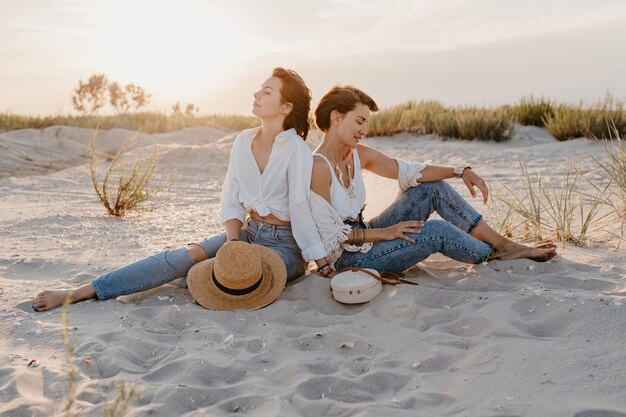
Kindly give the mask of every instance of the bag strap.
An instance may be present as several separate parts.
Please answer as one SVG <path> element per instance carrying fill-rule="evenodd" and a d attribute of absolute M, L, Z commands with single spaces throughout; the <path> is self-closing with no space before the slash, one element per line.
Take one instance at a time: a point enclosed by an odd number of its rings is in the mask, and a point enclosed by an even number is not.
<path fill-rule="evenodd" d="M 392 285 L 396 285 L 402 283 L 413 285 L 419 285 L 418 283 L 403 279 L 395 273 L 391 272 L 381 272 L 379 276 L 366 269 L 354 267 L 347 267 L 338 272 L 341 272 L 347 271 L 362 272 L 376 279 L 384 284 Z"/>

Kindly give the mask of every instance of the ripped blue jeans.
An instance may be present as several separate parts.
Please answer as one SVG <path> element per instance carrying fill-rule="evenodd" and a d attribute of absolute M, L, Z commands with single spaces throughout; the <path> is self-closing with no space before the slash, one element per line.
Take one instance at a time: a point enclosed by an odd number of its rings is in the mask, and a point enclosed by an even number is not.
<path fill-rule="evenodd" d="M 91 283 L 95 289 L 98 299 L 102 300 L 146 290 L 159 286 L 185 276 L 194 264 L 188 253 L 188 247 L 186 246 L 152 255 L 120 268 L 94 279 Z M 304 274 L 308 263 L 302 258 L 301 252 L 292 234 L 291 227 L 273 225 L 254 219 L 248 219 L 241 232 L 240 240 L 268 247 L 278 254 L 286 265 L 287 273 L 287 281 L 289 282 Z M 225 233 L 217 234 L 197 243 L 203 248 L 208 258 L 213 258 L 226 239 Z"/>
<path fill-rule="evenodd" d="M 401 222 L 414 220 L 425 221 L 425 225 L 419 234 L 406 234 L 415 240 L 411 243 L 403 239 L 375 242 L 371 250 L 365 253 L 344 251 L 335 263 L 336 270 L 348 267 L 371 268 L 376 270 L 400 273 L 435 253 L 441 253 L 451 258 L 462 262 L 475 264 L 485 261 L 491 252 L 491 246 L 469 235 L 483 218 L 475 209 L 445 181 L 437 182 L 423 183 L 400 194 L 390 206 L 380 214 L 369 221 L 371 228 L 385 228 Z M 444 220 L 427 220 L 435 210 Z"/>

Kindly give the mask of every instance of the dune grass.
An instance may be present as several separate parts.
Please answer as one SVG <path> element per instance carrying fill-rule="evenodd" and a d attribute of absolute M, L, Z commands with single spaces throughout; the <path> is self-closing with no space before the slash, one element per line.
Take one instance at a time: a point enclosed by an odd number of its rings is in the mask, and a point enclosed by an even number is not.
<path fill-rule="evenodd" d="M 560 173 L 555 173 L 555 178 L 547 178 L 536 172 L 531 172 L 523 159 L 520 163 L 519 185 L 513 189 L 503 184 L 492 189 L 493 201 L 490 208 L 490 221 L 494 223 L 495 229 L 509 237 L 517 237 L 540 240 L 548 238 L 567 244 L 572 243 L 581 246 L 585 244 L 591 231 L 605 232 L 623 240 L 624 219 L 616 215 L 618 211 L 612 202 L 611 194 L 616 192 L 615 182 L 608 174 L 600 175 L 582 169 L 579 162 L 574 163 L 568 160 Z M 591 187 L 582 187 L 585 183 Z M 591 192 L 583 191 L 590 188 Z"/>
<path fill-rule="evenodd" d="M 368 125 L 368 135 L 373 136 L 387 136 L 402 132 L 408 132 L 416 134 L 429 134 L 434 133 L 443 138 L 457 138 L 469 140 L 484 140 L 501 141 L 508 140 L 512 134 L 513 120 L 512 114 L 506 109 L 490 109 L 471 107 L 445 108 L 441 103 L 434 101 L 422 101 L 418 102 L 411 102 L 380 111 L 371 116 Z"/>
<path fill-rule="evenodd" d="M 582 137 L 604 139 L 610 138 L 612 134 L 612 126 L 621 135 L 626 134 L 626 113 L 623 102 L 607 94 L 605 98 L 596 103 L 589 105 L 580 104 L 574 105 L 559 103 L 544 97 L 536 98 L 532 96 L 523 97 L 519 102 L 511 106 L 507 105 L 496 108 L 490 108 L 471 106 L 447 107 L 436 101 L 413 101 L 388 108 L 371 115 L 367 132 L 371 136 L 388 136 L 403 132 L 407 132 L 419 135 L 424 134 L 436 134 L 443 138 L 455 138 L 469 140 L 505 141 L 511 138 L 514 123 L 544 127 L 558 140 L 567 140 Z"/>
<path fill-rule="evenodd" d="M 240 130 L 260 125 L 258 118 L 238 115 L 222 115 L 218 114 L 202 116 L 197 116 L 181 114 L 166 115 L 158 112 L 139 112 L 109 116 L 28 116 L 5 113 L 0 113 L 0 130 L 6 131 L 31 128 L 40 129 L 56 125 L 61 125 L 88 128 L 97 128 L 101 130 L 108 130 L 116 128 L 122 128 L 136 131 L 141 130 L 146 133 L 159 133 L 178 130 L 190 127 L 202 126 Z"/>
<path fill-rule="evenodd" d="M 493 108 L 470 106 L 448 107 L 433 100 L 411 101 L 381 110 L 370 117 L 368 128 L 368 136 L 390 136 L 404 131 L 417 135 L 435 134 L 443 138 L 455 138 L 468 140 L 505 141 L 511 138 L 515 123 L 543 127 L 558 140 L 568 140 L 581 137 L 607 139 L 614 137 L 613 130 L 619 135 L 626 135 L 626 110 L 623 102 L 608 94 L 603 99 L 590 105 L 558 103 L 548 98 L 528 96 L 522 97 L 517 103 Z M 168 115 L 156 112 L 138 112 L 108 116 L 26 116 L 0 112 L 0 131 L 34 128 L 39 129 L 55 125 L 73 126 L 106 130 L 118 128 L 154 133 L 172 131 L 190 127 L 201 126 L 239 130 L 260 125 L 258 118 L 249 116 L 215 114 L 202 116 L 178 112 Z"/>
<path fill-rule="evenodd" d="M 623 102 L 614 98 L 609 94 L 601 101 L 588 106 L 581 104 L 577 106 L 562 104 L 556 107 L 552 113 L 545 116 L 545 128 L 558 140 L 567 140 L 581 137 L 603 139 L 609 139 L 617 134 L 618 136 L 626 134 L 626 112 Z"/>
<path fill-rule="evenodd" d="M 620 133 L 614 125 L 613 127 L 610 140 L 605 143 L 605 159 L 595 159 L 599 166 L 613 182 L 615 185 L 610 199 L 619 214 L 621 218 L 626 218 L 626 135 Z"/>
<path fill-rule="evenodd" d="M 555 105 L 552 100 L 543 97 L 537 98 L 532 96 L 522 97 L 518 103 L 512 107 L 512 109 L 516 122 L 523 125 L 531 126 L 544 127 L 546 118 L 548 117 L 552 117 L 554 113 L 554 107 Z"/>

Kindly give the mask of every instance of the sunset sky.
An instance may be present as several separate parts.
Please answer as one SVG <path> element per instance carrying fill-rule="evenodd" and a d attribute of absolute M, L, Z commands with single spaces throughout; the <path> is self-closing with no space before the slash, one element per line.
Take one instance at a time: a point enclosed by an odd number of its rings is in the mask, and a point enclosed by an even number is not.
<path fill-rule="evenodd" d="M 621 100 L 626 98 L 626 0 L 528 0 L 521 2 L 494 0 L 375 0 L 371 1 L 339 0 L 294 1 L 190 0 L 165 1 L 123 0 L 0 0 L 0 111 L 27 114 L 51 114 L 71 112 L 70 94 L 79 81 L 99 72 L 123 84 L 135 82 L 154 96 L 149 109 L 167 111 L 175 101 L 198 104 L 202 113 L 250 113 L 253 92 L 275 66 L 291 67 L 301 74 L 317 98 L 334 83 L 351 83 L 363 89 L 384 106 L 414 99 L 435 99 L 447 104 L 497 105 L 514 102 L 524 95 L 546 96 L 563 102 L 596 101 L 608 91 Z"/>

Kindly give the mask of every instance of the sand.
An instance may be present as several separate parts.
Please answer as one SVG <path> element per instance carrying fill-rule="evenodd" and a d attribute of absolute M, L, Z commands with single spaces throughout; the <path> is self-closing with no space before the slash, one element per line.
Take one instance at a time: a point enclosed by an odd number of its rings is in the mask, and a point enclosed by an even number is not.
<path fill-rule="evenodd" d="M 559 245 L 559 256 L 546 264 L 521 259 L 466 266 L 436 254 L 406 273 L 421 285 L 385 287 L 382 294 L 368 304 L 347 306 L 332 300 L 328 280 L 308 275 L 294 282 L 271 306 L 255 312 L 212 312 L 195 304 L 186 289 L 171 285 L 116 300 L 83 302 L 70 307 L 69 318 L 77 371 L 77 406 L 85 416 L 99 416 L 114 393 L 114 381 L 125 381 L 143 391 L 142 398 L 132 403 L 125 416 L 485 416 L 626 417 L 626 257 L 617 240 L 598 234 L 585 247 Z M 141 135 L 139 146 L 156 144 L 163 153 L 157 176 L 165 179 L 175 172 L 175 182 L 155 198 L 155 209 L 119 219 L 108 216 L 93 193 L 86 163 L 92 130 L 57 126 L 46 129 L 0 133 L 0 416 L 49 416 L 64 405 L 68 368 L 61 333 L 61 309 L 39 314 L 31 310 L 31 299 L 40 289 L 77 286 L 109 270 L 152 253 L 206 237 L 221 230 L 217 215 L 220 189 L 235 133 L 200 127 L 167 134 Z M 597 170 L 593 158 L 603 157 L 602 144 L 585 138 L 559 143 L 540 128 L 518 127 L 514 139 L 504 144 L 456 141 L 406 135 L 370 139 L 368 143 L 394 156 L 445 164 L 466 162 L 493 184 L 498 181 L 514 187 L 520 176 L 518 161 L 525 158 L 530 169 L 556 178 L 568 158 L 579 161 L 590 172 Z M 398 189 L 394 182 L 366 175 L 369 196 L 366 216 L 374 215 L 392 200 Z M 100 144 L 113 150 L 133 132 L 116 129 L 104 134 Z M 469 194 L 458 181 L 453 184 L 465 195 Z"/>

